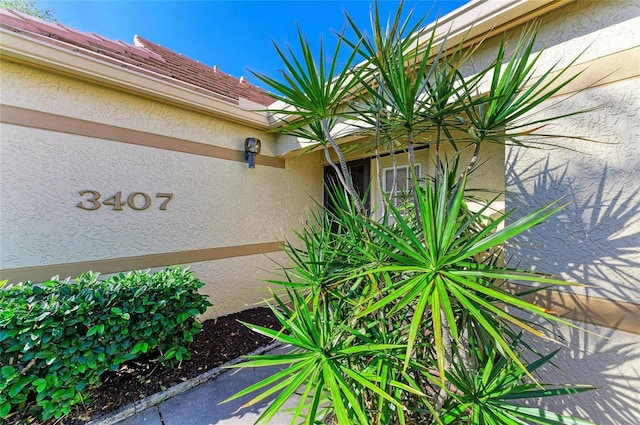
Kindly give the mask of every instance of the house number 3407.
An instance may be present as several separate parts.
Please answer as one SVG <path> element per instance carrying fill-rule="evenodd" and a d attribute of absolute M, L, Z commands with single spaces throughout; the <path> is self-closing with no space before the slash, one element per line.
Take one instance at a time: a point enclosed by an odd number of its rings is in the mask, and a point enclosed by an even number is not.
<path fill-rule="evenodd" d="M 100 192 L 92 190 L 83 190 L 78 193 L 83 198 L 76 206 L 85 210 L 98 210 L 102 205 L 111 207 L 115 211 L 122 211 L 125 205 L 134 210 L 140 211 L 148 209 L 154 202 L 159 202 L 159 210 L 163 211 L 167 210 L 167 206 L 173 197 L 173 193 L 155 193 L 155 201 L 152 201 L 151 196 L 143 192 L 135 192 L 128 195 L 125 201 L 120 191 L 107 198 L 102 201 Z"/>

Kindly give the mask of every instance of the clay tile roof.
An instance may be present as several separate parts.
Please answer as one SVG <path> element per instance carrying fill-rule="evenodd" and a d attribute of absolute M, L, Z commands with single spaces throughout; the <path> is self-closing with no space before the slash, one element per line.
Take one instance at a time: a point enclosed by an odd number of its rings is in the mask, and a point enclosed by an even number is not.
<path fill-rule="evenodd" d="M 119 41 L 114 41 L 93 33 L 85 33 L 57 23 L 50 23 L 28 15 L 7 9 L 0 9 L 0 27 L 63 48 L 110 63 L 115 63 L 132 71 L 162 79 L 194 91 L 236 104 L 243 98 L 260 105 L 269 105 L 275 101 L 262 89 L 247 82 L 244 77 L 238 78 L 219 71 L 217 66 L 213 68 L 136 35 L 133 45 Z"/>
<path fill-rule="evenodd" d="M 236 99 L 241 97 L 262 105 L 268 105 L 274 102 L 273 98 L 257 86 L 248 83 L 244 77 L 235 77 L 220 71 L 217 67 L 213 68 L 136 35 L 134 39 L 134 44 L 149 51 L 160 55 L 166 62 L 156 71 L 166 76 L 186 82 L 222 95 Z"/>

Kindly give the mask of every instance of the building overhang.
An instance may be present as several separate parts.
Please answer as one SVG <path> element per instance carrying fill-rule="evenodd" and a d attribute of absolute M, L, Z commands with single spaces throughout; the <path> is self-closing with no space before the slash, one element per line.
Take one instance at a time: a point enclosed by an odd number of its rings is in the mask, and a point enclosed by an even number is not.
<path fill-rule="evenodd" d="M 417 50 L 425 47 L 435 29 L 431 52 L 435 55 L 441 49 L 445 50 L 462 45 L 470 45 L 482 39 L 489 38 L 521 25 L 577 0 L 508 0 L 504 1 L 488 0 L 473 0 L 423 28 L 422 35 L 419 39 Z M 297 150 L 308 148 L 314 144 L 307 139 L 278 135 L 276 139 L 276 149 L 277 155 L 286 156 Z M 274 116 L 274 127 L 281 126 L 282 122 L 295 120 L 295 111 L 288 115 Z M 273 109 L 288 110 L 287 106 L 282 102 L 277 102 L 271 105 Z M 343 134 L 351 133 L 343 123 L 337 131 Z M 339 139 L 339 143 L 352 141 L 353 137 Z"/>
<path fill-rule="evenodd" d="M 575 0 L 473 0 L 444 16 L 437 21 L 425 27 L 423 31 L 423 40 L 419 45 L 425 46 L 436 27 L 432 51 L 437 52 L 446 41 L 445 49 L 463 44 L 472 44 L 479 40 L 497 35 L 531 21 L 541 16 L 568 4 L 577 1 Z"/>
<path fill-rule="evenodd" d="M 142 73 L 126 63 L 110 62 L 79 52 L 80 48 L 73 50 L 2 28 L 0 32 L 1 39 L 0 52 L 1 59 L 23 64 L 163 102 L 261 130 L 276 130 L 284 120 L 296 120 L 295 111 L 284 118 L 253 110 L 264 108 L 245 100 L 226 99 L 215 93 L 184 83 L 179 84 L 164 76 L 147 72 Z M 474 0 L 462 6 L 429 25 L 423 30 L 426 43 L 436 25 L 437 29 L 432 50 L 437 52 L 445 42 L 444 48 L 458 45 L 463 42 L 469 43 L 498 34 L 527 22 L 576 0 Z M 308 148 L 313 142 L 289 136 L 277 136 L 276 141 L 276 152 L 278 156 L 285 156 L 301 149 Z M 275 102 L 270 108 L 284 110 L 289 108 L 280 102 Z"/>
<path fill-rule="evenodd" d="M 266 113 L 251 110 L 255 105 L 248 101 L 231 99 L 227 100 L 218 95 L 195 86 L 179 85 L 164 76 L 139 73 L 132 67 L 124 63 L 110 63 L 67 48 L 63 48 L 1 27 L 0 32 L 0 60 L 11 61 L 97 84 L 110 88 L 171 104 L 257 129 L 266 130 L 271 129 L 271 121 Z"/>

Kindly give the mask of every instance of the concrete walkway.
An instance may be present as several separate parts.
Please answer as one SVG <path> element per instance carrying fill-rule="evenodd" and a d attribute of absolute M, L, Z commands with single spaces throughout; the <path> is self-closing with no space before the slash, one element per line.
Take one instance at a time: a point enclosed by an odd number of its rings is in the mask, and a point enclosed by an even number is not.
<path fill-rule="evenodd" d="M 173 397 L 156 406 L 151 407 L 117 423 L 117 425 L 249 425 L 254 423 L 262 412 L 267 408 L 269 402 L 265 401 L 253 406 L 239 410 L 240 406 L 252 398 L 251 395 L 242 399 L 219 405 L 221 401 L 254 383 L 269 376 L 278 371 L 280 367 L 266 367 L 268 368 L 230 369 L 216 378 L 207 381 L 179 395 Z M 275 425 L 289 425 L 291 421 L 291 415 L 280 411 L 269 423 Z M 273 352 L 287 350 L 284 348 L 277 348 Z M 297 403 L 293 401 L 286 407 L 292 407 Z"/>

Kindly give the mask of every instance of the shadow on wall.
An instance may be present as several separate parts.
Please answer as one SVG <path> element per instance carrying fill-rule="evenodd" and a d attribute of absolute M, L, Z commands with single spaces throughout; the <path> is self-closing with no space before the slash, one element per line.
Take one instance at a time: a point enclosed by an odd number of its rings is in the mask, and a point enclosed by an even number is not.
<path fill-rule="evenodd" d="M 607 303 L 608 313 L 599 322 L 606 322 L 608 327 L 617 328 L 616 318 L 626 317 L 632 321 L 631 328 L 638 329 L 640 319 L 629 313 L 630 303 L 615 300 L 639 301 L 640 295 L 640 190 L 632 189 L 613 178 L 606 164 L 597 176 L 582 177 L 571 173 L 570 164 L 553 165 L 553 150 L 535 160 L 524 160 L 522 156 L 532 153 L 510 148 L 507 158 L 506 178 L 508 210 L 518 206 L 511 220 L 559 199 L 567 203 L 564 209 L 539 226 L 511 241 L 507 249 L 511 265 L 560 275 L 563 280 L 587 284 L 583 294 L 614 300 Z M 535 405 L 554 411 L 590 419 L 602 424 L 640 424 L 640 335 L 579 323 L 587 331 L 566 327 L 557 328 L 555 332 L 566 345 L 552 360 L 559 368 L 549 367 L 541 372 L 544 381 L 589 384 L 596 386 L 598 390 L 567 397 L 551 397 L 536 401 Z M 534 302 L 549 306 L 557 311 L 562 311 L 563 305 L 571 305 L 575 310 L 571 317 L 580 320 L 593 320 L 599 310 L 569 289 L 551 300 L 549 292 L 538 295 Z M 542 342 L 544 353 L 557 349 L 559 345 L 549 342 Z M 540 348 L 540 340 L 533 345 Z M 512 164 L 518 164 L 517 173 Z"/>
<path fill-rule="evenodd" d="M 566 207 L 542 224 L 513 240 L 508 247 L 510 262 L 525 268 L 537 268 L 541 271 L 560 275 L 564 280 L 586 284 L 585 295 L 592 295 L 608 299 L 640 302 L 640 190 L 629 192 L 623 182 L 617 182 L 609 177 L 608 166 L 604 165 L 599 181 L 586 187 L 581 176 L 570 175 L 569 164 L 550 166 L 552 153 L 516 171 L 511 164 L 521 163 L 522 151 L 511 149 L 507 156 L 506 180 L 508 209 L 518 206 L 511 220 L 556 200 L 567 203 Z"/>
<path fill-rule="evenodd" d="M 596 390 L 564 397 L 549 397 L 532 400 L 528 405 L 591 420 L 602 425 L 628 425 L 640 423 L 640 372 L 637 365 L 640 360 L 640 336 L 591 325 L 579 324 L 589 332 L 564 326 L 554 329 L 566 346 L 562 347 L 550 341 L 528 341 L 542 352 L 547 353 L 560 348 L 560 352 L 553 358 L 553 365 L 547 364 L 538 371 L 541 381 L 549 383 L 562 383 L 587 384 L 595 386 Z"/>

